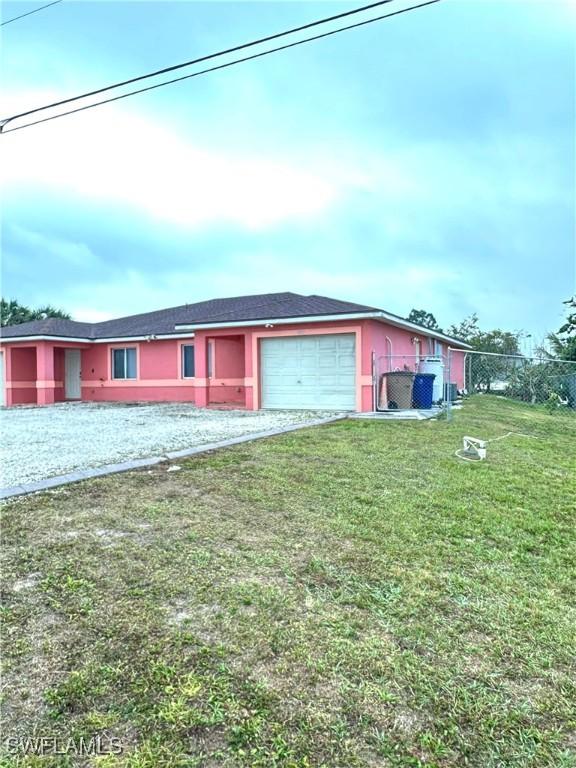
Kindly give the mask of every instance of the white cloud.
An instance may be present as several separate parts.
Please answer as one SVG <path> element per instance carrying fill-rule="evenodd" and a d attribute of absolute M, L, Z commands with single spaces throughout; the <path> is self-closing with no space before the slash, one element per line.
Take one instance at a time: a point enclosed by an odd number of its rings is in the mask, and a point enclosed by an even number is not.
<path fill-rule="evenodd" d="M 241 156 L 231 150 L 218 152 L 197 146 L 186 137 L 165 127 L 158 121 L 151 120 L 117 106 L 109 105 L 2 136 L 4 152 L 2 176 L 7 189 L 24 186 L 51 192 L 60 191 L 81 198 L 129 207 L 152 217 L 186 227 L 195 228 L 216 223 L 231 223 L 248 229 L 261 230 L 289 220 L 319 215 L 344 195 L 350 180 L 337 173 L 283 160 L 281 149 L 275 157 L 256 154 Z M 25 105 L 46 103 L 55 96 L 47 93 L 29 93 L 5 102 L 16 112 Z"/>
<path fill-rule="evenodd" d="M 93 323 L 102 322 L 111 319 L 115 316 L 109 312 L 105 312 L 85 307 L 76 307 L 72 306 L 69 311 L 73 319 L 77 321 Z"/>
<path fill-rule="evenodd" d="M 57 266 L 67 265 L 72 268 L 91 268 L 99 264 L 99 259 L 86 244 L 49 236 L 15 225 L 9 225 L 8 229 L 11 239 L 16 246 L 32 249 L 37 256 L 48 258 L 53 262 L 55 258 L 62 263 Z"/>
<path fill-rule="evenodd" d="M 167 271 L 155 276 L 147 276 L 134 270 L 128 271 L 120 278 L 78 283 L 70 293 L 62 292 L 60 303 L 72 312 L 74 319 L 94 321 L 133 314 L 213 298 L 283 290 L 306 294 L 318 293 L 376 306 L 401 315 L 407 314 L 412 307 L 424 307 L 433 310 L 441 320 L 443 310 L 448 321 L 459 319 L 460 313 L 440 296 L 441 291 L 452 290 L 458 295 L 462 287 L 462 276 L 449 270 L 437 269 L 422 263 L 416 263 L 407 268 L 400 265 L 375 267 L 357 271 L 351 263 L 336 272 L 300 265 L 296 271 L 289 262 L 282 265 L 276 262 L 273 272 L 261 272 L 256 288 L 254 284 L 253 271 L 266 260 L 267 254 L 260 253 L 237 264 L 232 264 L 224 271 L 216 270 L 195 274 L 189 271 Z"/>

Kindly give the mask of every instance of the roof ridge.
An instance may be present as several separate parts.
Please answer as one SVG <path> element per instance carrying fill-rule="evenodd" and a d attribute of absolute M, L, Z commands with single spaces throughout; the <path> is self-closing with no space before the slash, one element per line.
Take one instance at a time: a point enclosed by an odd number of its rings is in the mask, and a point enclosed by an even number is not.
<path fill-rule="evenodd" d="M 251 309 L 256 309 L 267 306 L 270 304 L 281 304 L 286 303 L 290 300 L 287 298 L 285 299 L 273 299 L 257 304 L 251 305 Z M 273 294 L 262 294 L 262 296 L 294 296 L 302 298 L 307 298 L 302 295 L 288 292 L 283 293 Z M 208 319 L 218 317 L 230 313 L 230 309 L 225 311 L 214 313 L 213 315 L 207 316 Z"/>
<path fill-rule="evenodd" d="M 246 296 L 222 297 L 208 299 L 196 302 L 183 304 L 135 314 L 112 318 L 108 320 L 100 321 L 92 324 L 95 328 L 99 328 L 107 324 L 130 319 L 148 316 L 164 312 L 175 312 L 187 308 L 191 308 L 199 305 L 208 304 L 212 302 L 221 302 L 262 297 L 285 296 L 300 296 L 302 295 L 290 292 L 277 292 L 279 293 L 259 294 L 250 294 Z"/>
<path fill-rule="evenodd" d="M 378 311 L 385 311 L 378 307 L 370 305 L 363 304 L 359 304 L 355 302 L 351 302 L 346 300 L 336 299 L 329 297 L 317 294 L 311 294 L 305 298 L 317 298 L 332 301 L 337 303 L 351 306 L 356 307 L 364 307 L 362 308 Z"/>

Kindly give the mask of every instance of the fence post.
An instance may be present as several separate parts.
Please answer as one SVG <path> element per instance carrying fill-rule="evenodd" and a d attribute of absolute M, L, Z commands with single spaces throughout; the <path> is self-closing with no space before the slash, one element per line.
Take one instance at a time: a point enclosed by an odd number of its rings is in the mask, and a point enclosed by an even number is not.
<path fill-rule="evenodd" d="M 453 414 L 452 413 L 451 390 L 450 384 L 451 380 L 451 365 L 452 351 L 450 347 L 448 347 L 447 354 L 447 376 L 445 376 L 444 390 L 445 390 L 443 394 L 449 395 L 445 398 L 446 406 L 445 410 L 447 422 L 451 422 Z M 447 380 L 448 386 L 445 385 Z"/>

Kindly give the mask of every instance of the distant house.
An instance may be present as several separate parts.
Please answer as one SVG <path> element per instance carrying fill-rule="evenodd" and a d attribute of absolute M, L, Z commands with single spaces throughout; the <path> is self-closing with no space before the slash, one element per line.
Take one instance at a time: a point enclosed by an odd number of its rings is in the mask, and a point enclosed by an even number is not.
<path fill-rule="evenodd" d="M 421 355 L 443 355 L 448 345 L 464 350 L 467 345 L 377 308 L 314 295 L 304 296 L 290 292 L 211 300 L 92 324 L 52 318 L 2 328 L 0 338 L 3 403 L 7 405 L 28 404 L 44 405 L 62 401 L 190 401 L 198 406 L 225 405 L 255 410 L 260 408 L 368 411 L 374 410 L 375 382 L 381 372 L 397 368 L 415 370 Z M 451 371 L 451 380 L 463 386 L 463 354 Z"/>

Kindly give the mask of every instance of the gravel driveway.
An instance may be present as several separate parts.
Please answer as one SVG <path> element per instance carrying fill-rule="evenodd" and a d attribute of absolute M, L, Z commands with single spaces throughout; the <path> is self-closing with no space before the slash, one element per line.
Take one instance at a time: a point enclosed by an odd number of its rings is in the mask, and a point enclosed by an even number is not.
<path fill-rule="evenodd" d="M 328 412 L 298 411 L 226 411 L 199 409 L 190 404 L 156 403 L 151 404 L 63 403 L 47 407 L 4 409 L 0 412 L 1 445 L 0 485 L 4 488 L 40 480 L 78 470 L 88 469 L 132 459 L 158 456 L 167 451 L 182 450 L 203 444 L 284 427 L 330 416 Z"/>

